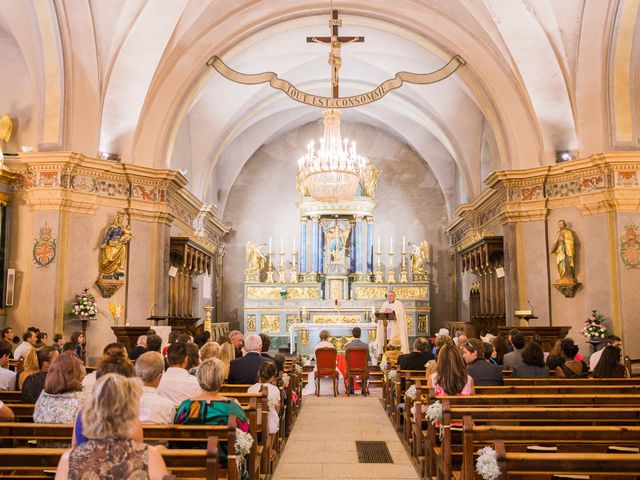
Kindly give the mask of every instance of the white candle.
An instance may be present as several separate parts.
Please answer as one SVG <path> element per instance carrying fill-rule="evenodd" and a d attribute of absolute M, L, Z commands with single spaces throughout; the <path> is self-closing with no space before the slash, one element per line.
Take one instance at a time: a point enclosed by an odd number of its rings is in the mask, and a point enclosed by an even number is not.
<path fill-rule="evenodd" d="M 393 253 L 393 237 L 391 237 L 390 240 L 390 252 L 388 253 Z"/>
<path fill-rule="evenodd" d="M 280 252 L 283 253 L 284 253 L 284 239 L 285 238 L 281 237 L 281 247 Z"/>
<path fill-rule="evenodd" d="M 269 237 L 269 249 L 268 253 L 271 253 L 272 251 L 272 237 Z"/>
<path fill-rule="evenodd" d="M 382 238 L 378 237 L 378 245 L 377 252 L 380 253 L 381 251 L 381 239 Z"/>
<path fill-rule="evenodd" d="M 406 253 L 405 247 L 406 241 L 405 236 L 403 236 L 402 239 L 402 252 L 403 254 Z"/>
<path fill-rule="evenodd" d="M 291 253 L 295 253 L 296 251 L 296 239 L 294 235 L 293 240 L 293 252 Z"/>

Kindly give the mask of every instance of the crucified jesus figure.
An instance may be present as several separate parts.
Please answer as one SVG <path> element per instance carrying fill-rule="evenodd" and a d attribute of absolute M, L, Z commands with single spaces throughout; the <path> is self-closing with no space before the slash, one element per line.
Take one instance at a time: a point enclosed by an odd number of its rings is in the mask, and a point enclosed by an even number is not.
<path fill-rule="evenodd" d="M 339 70 L 341 67 L 341 46 L 344 44 L 360 41 L 360 37 L 354 37 L 351 39 L 344 41 L 340 41 L 339 37 L 335 35 L 330 37 L 330 45 L 331 49 L 328 58 L 328 64 L 331 65 L 332 79 L 332 85 L 336 88 L 339 84 Z M 328 42 L 313 36 L 313 41 L 317 43 L 326 43 Z"/>

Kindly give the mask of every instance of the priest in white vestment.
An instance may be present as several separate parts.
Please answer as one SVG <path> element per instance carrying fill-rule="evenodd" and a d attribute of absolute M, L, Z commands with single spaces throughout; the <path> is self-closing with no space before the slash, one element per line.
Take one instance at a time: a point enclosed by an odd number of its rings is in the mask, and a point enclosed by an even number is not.
<path fill-rule="evenodd" d="M 379 355 L 384 354 L 384 333 L 386 333 L 386 340 L 390 339 L 397 335 L 401 340 L 401 350 L 403 354 L 410 352 L 405 313 L 404 306 L 401 301 L 397 300 L 395 292 L 389 291 L 386 295 L 387 301 L 381 306 L 380 313 L 386 313 L 395 312 L 396 320 L 392 320 L 388 321 L 387 332 L 383 332 L 383 322 L 379 321 L 377 329 L 377 351 Z"/>

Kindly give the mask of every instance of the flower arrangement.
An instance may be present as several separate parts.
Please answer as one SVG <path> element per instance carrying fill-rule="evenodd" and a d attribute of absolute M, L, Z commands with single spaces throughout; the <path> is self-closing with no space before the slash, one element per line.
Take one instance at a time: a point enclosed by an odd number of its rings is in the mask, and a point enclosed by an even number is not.
<path fill-rule="evenodd" d="M 395 381 L 397 377 L 397 370 L 392 370 L 388 372 L 387 376 L 390 381 Z"/>
<path fill-rule="evenodd" d="M 95 301 L 95 297 L 89 293 L 88 288 L 85 288 L 81 294 L 77 294 L 71 306 L 71 314 L 76 317 L 85 318 L 95 318 L 98 312 L 97 306 Z"/>
<path fill-rule="evenodd" d="M 282 286 L 279 292 L 280 296 L 283 300 L 287 298 L 288 294 L 288 292 L 286 288 Z"/>
<path fill-rule="evenodd" d="M 285 373 L 283 373 L 281 379 L 283 384 L 285 388 L 289 386 L 290 382 L 290 378 L 289 374 Z"/>
<path fill-rule="evenodd" d="M 239 468 L 243 465 L 245 461 L 245 457 L 250 453 L 251 448 L 253 444 L 253 438 L 249 432 L 244 432 L 240 429 L 236 429 L 236 438 L 235 442 L 236 456 L 236 461 Z"/>
<path fill-rule="evenodd" d="M 406 391 L 405 393 L 405 397 L 408 398 L 415 399 L 417 395 L 417 390 L 415 385 L 411 385 Z"/>
<path fill-rule="evenodd" d="M 426 418 L 432 423 L 440 422 L 443 417 L 443 409 L 441 401 L 435 401 L 429 405 L 426 409 L 425 414 Z"/>
<path fill-rule="evenodd" d="M 604 324 L 605 317 L 599 313 L 595 310 L 592 310 L 592 312 L 585 322 L 583 327 L 580 333 L 586 337 L 600 337 L 604 338 L 606 336 L 607 328 Z"/>
<path fill-rule="evenodd" d="M 300 365 L 296 363 L 296 364 L 293 365 L 293 369 L 294 373 L 298 375 L 302 373 L 303 369 Z"/>
<path fill-rule="evenodd" d="M 490 447 L 485 447 L 477 452 L 479 455 L 476 462 L 476 470 L 483 480 L 496 480 L 500 477 L 501 473 L 497 460 L 497 456 L 495 450 Z"/>

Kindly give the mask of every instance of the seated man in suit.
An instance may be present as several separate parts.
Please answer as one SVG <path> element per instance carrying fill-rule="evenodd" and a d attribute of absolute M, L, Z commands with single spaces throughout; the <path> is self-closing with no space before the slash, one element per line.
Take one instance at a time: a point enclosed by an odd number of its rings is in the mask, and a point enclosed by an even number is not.
<path fill-rule="evenodd" d="M 417 337 L 413 344 L 413 350 L 411 353 L 400 355 L 398 358 L 398 363 L 400 370 L 419 370 L 424 371 L 427 362 L 435 358 L 431 352 L 431 345 L 427 339 L 423 337 Z"/>
<path fill-rule="evenodd" d="M 503 379 L 502 368 L 498 365 L 492 363 L 484 358 L 484 347 L 482 341 L 471 337 L 462 348 L 463 357 L 468 367 L 469 374 L 473 379 L 475 386 L 498 386 L 503 385 Z"/>
<path fill-rule="evenodd" d="M 263 362 L 271 361 L 261 355 L 262 341 L 259 335 L 255 334 L 247 334 L 244 338 L 244 349 L 246 352 L 242 358 L 237 358 L 231 361 L 228 380 L 228 384 L 245 384 L 254 385 L 258 380 L 258 370 Z"/>
<path fill-rule="evenodd" d="M 360 339 L 361 335 L 361 327 L 353 327 L 352 332 L 353 340 L 345 345 L 345 351 L 352 348 L 367 348 L 367 360 L 367 366 L 371 360 L 369 350 L 369 345 Z M 352 383 L 349 387 L 350 389 L 350 393 L 354 393 L 354 387 Z"/>

